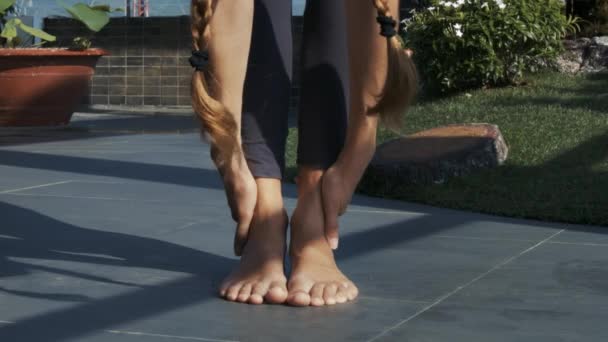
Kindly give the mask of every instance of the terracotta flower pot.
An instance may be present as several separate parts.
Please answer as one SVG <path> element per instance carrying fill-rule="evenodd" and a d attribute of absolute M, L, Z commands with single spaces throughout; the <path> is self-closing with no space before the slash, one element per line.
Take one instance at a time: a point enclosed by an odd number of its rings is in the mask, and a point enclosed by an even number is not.
<path fill-rule="evenodd" d="M 64 49 L 48 49 L 0 49 L 0 126 L 47 126 L 64 125 L 69 123 L 74 111 L 88 92 L 96 64 L 100 57 L 106 54 L 105 50 L 97 49 L 90 49 L 83 51 L 71 51 Z"/>

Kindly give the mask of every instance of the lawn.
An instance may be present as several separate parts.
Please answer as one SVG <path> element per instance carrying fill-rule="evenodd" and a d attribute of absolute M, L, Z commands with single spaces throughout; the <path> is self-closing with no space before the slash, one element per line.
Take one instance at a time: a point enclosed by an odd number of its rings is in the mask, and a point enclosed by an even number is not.
<path fill-rule="evenodd" d="M 528 76 L 528 84 L 524 86 L 473 91 L 443 98 L 421 99 L 405 116 L 403 135 L 446 124 L 481 122 L 498 124 L 510 148 L 509 160 L 497 169 L 479 171 L 466 177 L 453 179 L 442 185 L 412 186 L 401 184 L 384 184 L 364 178 L 358 190 L 359 193 L 438 206 L 507 216 L 586 224 L 608 225 L 608 73 L 572 76 L 556 73 L 545 73 Z M 288 141 L 288 178 L 292 178 L 294 173 L 297 132 L 292 128 Z M 383 130 L 379 135 L 379 143 L 394 138 L 395 134 Z"/>

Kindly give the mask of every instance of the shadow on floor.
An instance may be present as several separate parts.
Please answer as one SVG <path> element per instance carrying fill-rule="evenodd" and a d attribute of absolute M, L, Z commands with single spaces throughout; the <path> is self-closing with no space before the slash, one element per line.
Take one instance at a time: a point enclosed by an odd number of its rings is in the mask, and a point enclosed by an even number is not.
<path fill-rule="evenodd" d="M 215 189 L 224 189 L 216 170 L 200 168 L 154 164 L 81 157 L 54 155 L 48 154 L 17 151 L 0 150 L 0 165 L 12 166 L 17 167 L 92 175 L 112 177 L 179 185 Z"/>
<path fill-rule="evenodd" d="M 109 284 L 131 286 L 134 290 L 102 300 L 92 300 L 86 296 L 63 294 L 46 294 L 0 288 L 1 292 L 33 298 L 82 303 L 75 307 L 38 315 L 14 324 L 0 328 L 0 341 L 36 341 L 44 337 L 44 341 L 61 341 L 107 327 L 179 308 L 209 299 L 215 295 L 215 286 L 235 264 L 235 260 L 159 240 L 118 233 L 106 232 L 69 225 L 31 210 L 0 202 L 0 211 L 3 223 L 0 229 L 0 278 L 18 276 L 40 271 Z M 121 267 L 137 267 L 186 273 L 184 277 L 155 286 L 143 286 L 116 281 L 100 276 L 58 269 L 15 260 L 22 258 L 40 261 L 51 260 L 86 263 L 101 266 L 115 266 L 118 273 Z M 93 274 L 96 266 L 90 266 Z"/>

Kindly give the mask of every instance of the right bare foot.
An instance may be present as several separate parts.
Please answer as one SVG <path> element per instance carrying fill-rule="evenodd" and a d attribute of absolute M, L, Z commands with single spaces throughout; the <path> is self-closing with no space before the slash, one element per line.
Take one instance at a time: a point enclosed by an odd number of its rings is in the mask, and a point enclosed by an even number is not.
<path fill-rule="evenodd" d="M 249 234 L 239 265 L 224 281 L 220 287 L 220 295 L 227 300 L 253 304 L 260 304 L 264 303 L 275 304 L 284 303 L 287 297 L 286 278 L 284 272 L 284 259 L 287 222 L 287 216 L 281 198 L 281 185 L 279 180 L 263 179 L 257 179 L 257 183 L 259 196 Z"/>
<path fill-rule="evenodd" d="M 358 294 L 358 289 L 340 270 L 335 261 L 333 253 L 324 235 L 324 220 L 321 200 L 320 175 L 309 177 L 305 176 L 299 178 L 298 189 L 298 203 L 291 220 L 291 234 L 290 257 L 293 266 L 288 285 L 289 293 L 287 301 L 291 306 L 314 306 L 333 305 L 337 303 L 344 303 L 355 299 Z"/>

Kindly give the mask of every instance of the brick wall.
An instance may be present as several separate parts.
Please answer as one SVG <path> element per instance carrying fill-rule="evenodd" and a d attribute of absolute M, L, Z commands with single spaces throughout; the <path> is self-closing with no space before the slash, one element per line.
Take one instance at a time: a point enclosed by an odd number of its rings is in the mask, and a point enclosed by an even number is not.
<path fill-rule="evenodd" d="M 115 105 L 138 106 L 144 105 L 165 106 L 190 106 L 190 81 L 192 70 L 187 60 L 191 54 L 191 42 L 188 16 L 174 17 L 128 18 L 113 18 L 108 26 L 93 38 L 93 45 L 107 50 L 111 54 L 100 59 L 93 81 L 90 94 L 84 103 L 94 105 Z M 68 38 L 83 32 L 80 24 L 69 19 L 59 18 L 46 18 L 44 23 L 46 31 L 57 36 L 59 45 L 65 46 L 70 43 Z M 302 17 L 294 17 L 294 66 L 299 65 L 300 34 L 302 26 Z M 293 104 L 297 103 L 298 85 L 298 77 L 294 77 Z M 294 74 L 299 74 L 296 68 Z"/>
<path fill-rule="evenodd" d="M 91 93 L 83 102 L 92 105 L 115 105 L 138 106 L 144 105 L 165 106 L 190 106 L 190 80 L 192 72 L 188 59 L 191 54 L 191 42 L 188 16 L 177 17 L 121 18 L 112 18 L 110 24 L 100 32 L 94 36 L 93 45 L 107 50 L 112 55 L 101 58 L 92 82 Z M 59 45 L 66 47 L 69 43 L 69 38 L 85 32 L 82 25 L 70 19 L 49 17 L 44 20 L 45 30 L 57 36 Z M 294 74 L 292 92 L 292 108 L 298 104 L 301 39 L 303 20 L 302 16 L 293 16 L 294 60 Z M 410 9 L 418 5 L 421 0 L 402 1 L 401 15 L 406 15 Z"/>

